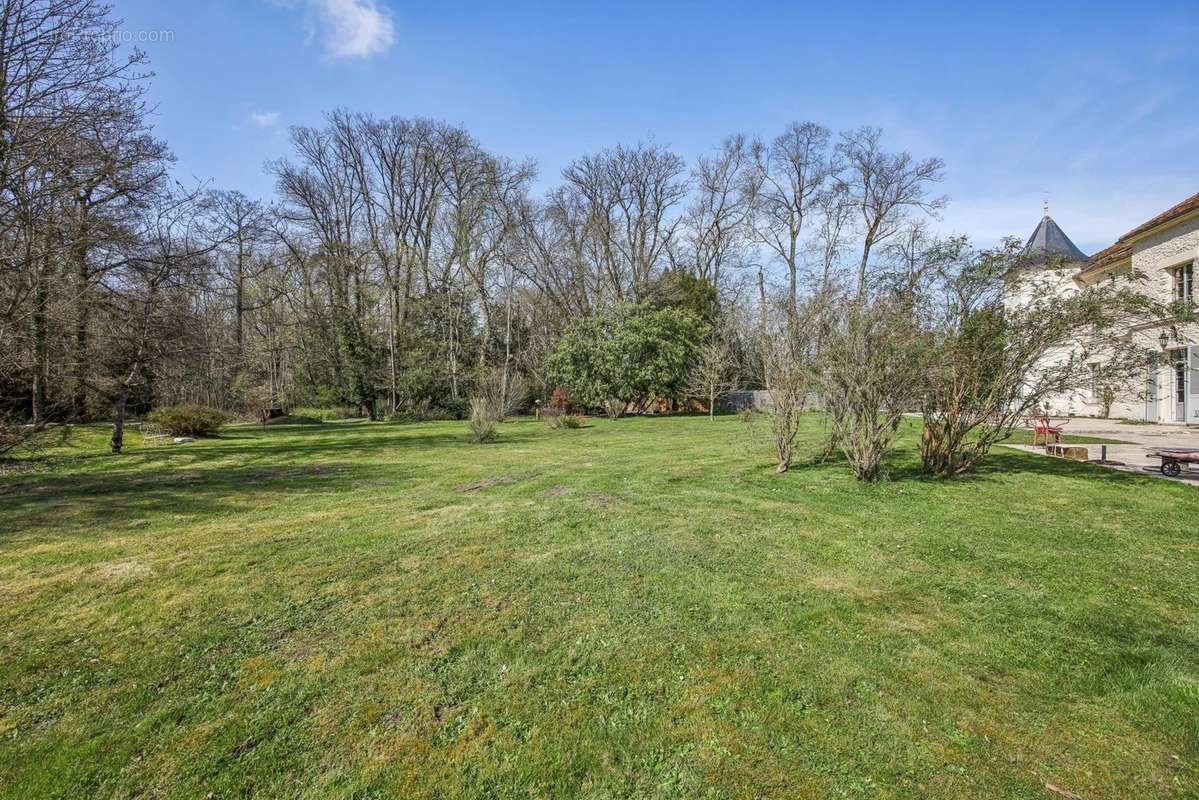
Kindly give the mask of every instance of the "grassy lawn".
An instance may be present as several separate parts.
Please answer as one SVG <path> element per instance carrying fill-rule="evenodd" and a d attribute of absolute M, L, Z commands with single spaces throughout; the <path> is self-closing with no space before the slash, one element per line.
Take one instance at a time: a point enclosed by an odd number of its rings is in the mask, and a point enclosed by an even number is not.
<path fill-rule="evenodd" d="M 220 439 L 173 447 L 133 441 L 125 457 L 101 456 L 102 429 L 79 430 L 51 467 L 0 476 L 0 797 L 793 798 L 1060 798 L 1046 784 L 1085 798 L 1195 797 L 1199 789 L 1199 494 L 1194 487 L 1000 449 L 978 475 L 946 483 L 918 476 L 910 428 L 888 483 L 858 485 L 843 464 L 808 464 L 774 476 L 767 445 L 735 417 L 599 420 L 580 430 L 551 431 L 531 420 L 506 424 L 496 445 L 468 445 L 462 423 L 232 428 Z M 823 431 L 815 416 L 804 431 L 803 458 L 816 455 Z"/>

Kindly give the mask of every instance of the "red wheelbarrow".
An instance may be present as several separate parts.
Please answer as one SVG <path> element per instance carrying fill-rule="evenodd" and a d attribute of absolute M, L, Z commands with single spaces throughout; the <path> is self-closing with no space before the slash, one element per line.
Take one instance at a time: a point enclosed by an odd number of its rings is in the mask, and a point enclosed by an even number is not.
<path fill-rule="evenodd" d="M 1148 458 L 1161 458 L 1160 470 L 1163 475 L 1169 477 L 1177 477 L 1181 474 L 1183 463 L 1190 464 L 1199 463 L 1199 450 L 1193 449 L 1158 449 L 1149 454 Z"/>

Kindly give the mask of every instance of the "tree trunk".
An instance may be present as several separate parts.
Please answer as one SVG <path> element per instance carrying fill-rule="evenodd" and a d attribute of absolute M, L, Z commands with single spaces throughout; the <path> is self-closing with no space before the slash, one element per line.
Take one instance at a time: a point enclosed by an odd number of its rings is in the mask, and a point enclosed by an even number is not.
<path fill-rule="evenodd" d="M 512 355 L 511 347 L 512 333 L 512 306 L 511 283 L 511 273 L 508 274 L 505 302 L 505 334 L 504 338 L 505 352 L 502 375 L 502 386 L 501 397 L 502 407 L 505 414 L 512 405 L 509 400 L 509 377 Z"/>
<path fill-rule="evenodd" d="M 244 358 L 244 312 L 245 306 L 244 295 L 245 275 L 244 262 L 245 256 L 244 247 L 239 240 L 237 256 L 235 290 L 235 305 L 236 327 L 235 333 L 238 368 L 242 365 Z"/>
<path fill-rule="evenodd" d="M 115 403 L 115 414 L 113 431 L 110 443 L 111 450 L 113 454 L 120 454 L 123 446 L 123 436 L 127 402 L 129 391 L 127 387 L 122 387 L 117 396 Z"/>
<path fill-rule="evenodd" d="M 768 350 L 768 310 L 763 270 L 759 267 L 758 277 L 759 301 L 760 305 L 763 367 L 763 385 L 766 390 L 770 389 L 769 359 Z"/>
<path fill-rule="evenodd" d="M 34 307 L 31 320 L 34 350 L 33 379 L 31 402 L 33 423 L 36 427 L 46 422 L 46 402 L 49 371 L 47 306 L 48 306 L 47 274 L 49 257 L 49 250 L 47 246 L 40 267 L 37 260 L 32 260 L 31 265 L 35 271 L 34 290 Z"/>
<path fill-rule="evenodd" d="M 867 231 L 863 241 L 863 249 L 858 268 L 857 278 L 858 282 L 856 299 L 859 304 L 865 301 L 866 293 L 866 278 L 868 261 L 872 248 L 874 240 L 876 226 L 872 225 Z"/>
<path fill-rule="evenodd" d="M 79 217 L 78 238 L 73 250 L 76 281 L 76 313 L 74 323 L 71 399 L 72 416 L 76 420 L 83 420 L 87 418 L 85 376 L 88 362 L 90 311 L 90 282 L 91 278 L 87 263 L 89 230 L 86 206 L 80 203 L 78 211 Z"/>

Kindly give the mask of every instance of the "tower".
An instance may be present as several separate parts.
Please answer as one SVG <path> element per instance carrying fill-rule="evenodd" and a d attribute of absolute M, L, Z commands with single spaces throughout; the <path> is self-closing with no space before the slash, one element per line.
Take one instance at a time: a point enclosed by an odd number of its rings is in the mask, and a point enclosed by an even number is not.
<path fill-rule="evenodd" d="M 1025 245 L 1024 252 L 1033 264 L 1043 264 L 1053 257 L 1058 257 L 1071 266 L 1087 262 L 1088 257 L 1075 245 L 1061 228 L 1051 217 L 1048 212 L 1048 204 L 1046 203 L 1043 216 Z"/>

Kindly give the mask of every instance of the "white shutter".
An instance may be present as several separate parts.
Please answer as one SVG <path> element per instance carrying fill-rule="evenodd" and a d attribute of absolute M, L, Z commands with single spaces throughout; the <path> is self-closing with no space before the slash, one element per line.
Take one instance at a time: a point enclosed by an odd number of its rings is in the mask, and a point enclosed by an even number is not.
<path fill-rule="evenodd" d="M 1186 403 L 1185 402 L 1186 412 L 1185 419 L 1188 424 L 1199 424 L 1199 345 L 1193 345 L 1187 348 L 1188 354 L 1188 365 Z"/>
<path fill-rule="evenodd" d="M 1147 367 L 1147 373 L 1145 395 L 1145 422 L 1156 423 L 1158 420 L 1157 372 L 1157 365 L 1155 359 L 1151 358 Z"/>

